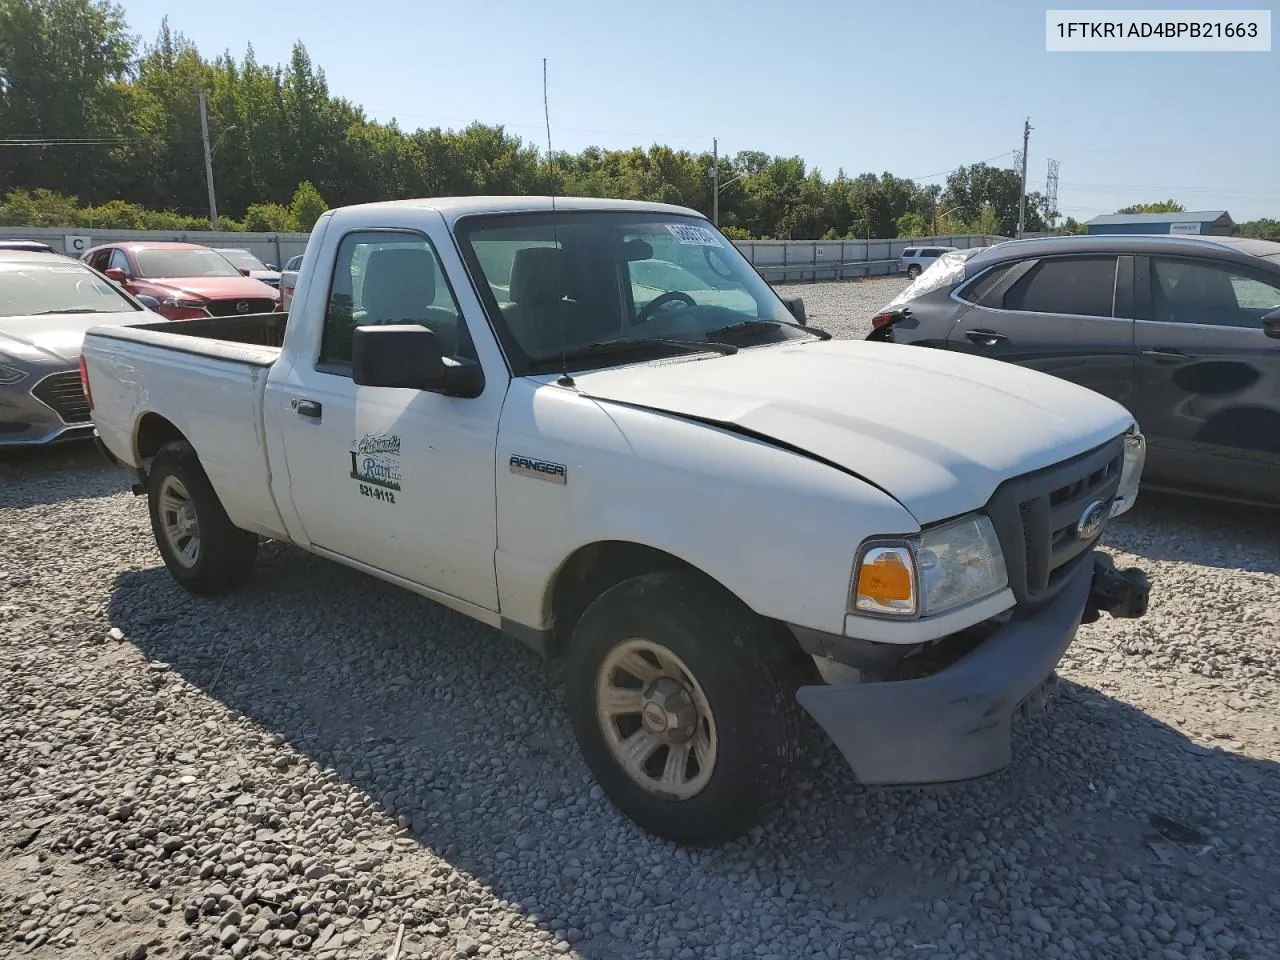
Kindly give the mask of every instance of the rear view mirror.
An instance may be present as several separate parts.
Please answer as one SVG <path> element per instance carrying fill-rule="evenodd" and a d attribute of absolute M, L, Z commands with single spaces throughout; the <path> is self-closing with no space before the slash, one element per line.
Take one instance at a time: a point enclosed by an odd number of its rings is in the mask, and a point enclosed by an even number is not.
<path fill-rule="evenodd" d="M 1280 308 L 1265 315 L 1262 319 L 1263 332 L 1267 337 L 1275 339 L 1280 339 Z"/>
<path fill-rule="evenodd" d="M 436 333 L 428 327 L 415 324 L 362 326 L 354 328 L 352 342 L 352 376 L 356 385 L 391 388 L 405 388 L 465 397 L 477 397 L 483 389 L 483 378 L 478 364 L 444 357 Z"/>
<path fill-rule="evenodd" d="M 104 275 L 110 280 L 116 283 L 123 283 L 127 279 L 123 269 L 116 267 L 109 267 L 104 271 Z"/>
<path fill-rule="evenodd" d="M 807 319 L 806 310 L 803 299 L 798 296 L 791 297 L 779 295 L 781 299 L 800 325 L 807 325 Z"/>

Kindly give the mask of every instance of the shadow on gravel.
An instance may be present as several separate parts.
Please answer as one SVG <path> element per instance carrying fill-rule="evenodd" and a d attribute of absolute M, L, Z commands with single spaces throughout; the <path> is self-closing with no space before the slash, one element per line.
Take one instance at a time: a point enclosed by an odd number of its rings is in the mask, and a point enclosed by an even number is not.
<path fill-rule="evenodd" d="M 111 496 L 130 489 L 126 474 L 108 464 L 90 441 L 64 441 L 44 447 L 0 449 L 0 509 L 29 507 L 66 501 Z"/>
<path fill-rule="evenodd" d="M 1121 927 L 1134 925 L 1146 944 L 1156 912 L 1207 911 L 1220 931 L 1276 931 L 1276 914 L 1265 892 L 1280 889 L 1279 765 L 1221 750 L 1206 750 L 1140 710 L 1085 687 L 1063 681 L 1048 713 L 1020 724 L 1013 768 L 988 780 L 932 790 L 865 790 L 856 784 L 832 747 L 816 739 L 786 809 L 753 838 L 692 856 L 642 834 L 601 800 L 586 800 L 591 784 L 565 719 L 557 669 L 506 638 L 418 597 L 288 547 L 266 545 L 255 580 L 237 593 L 214 602 L 188 597 L 161 568 L 121 573 L 109 603 L 109 618 L 140 650 L 369 795 L 393 817 L 404 816 L 419 843 L 533 914 L 584 928 L 578 954 L 600 960 L 652 954 L 653 943 L 628 940 L 629 916 L 654 915 L 667 932 L 695 930 L 719 916 L 747 930 L 801 919 L 813 936 L 868 956 L 879 926 L 910 917 L 912 938 L 982 955 L 1008 955 L 1072 935 L 1086 955 L 1128 955 Z M 275 771 L 263 763 L 255 778 L 268 790 Z M 589 877 L 626 876 L 618 887 Z M 1058 933 L 1035 941 L 1046 923 Z"/>
<path fill-rule="evenodd" d="M 1142 491 L 1132 512 L 1115 521 L 1107 536 L 1107 542 L 1153 560 L 1187 562 L 1211 567 L 1280 575 L 1280 551 L 1275 547 L 1280 540 L 1280 510 L 1206 500 L 1172 494 Z"/>

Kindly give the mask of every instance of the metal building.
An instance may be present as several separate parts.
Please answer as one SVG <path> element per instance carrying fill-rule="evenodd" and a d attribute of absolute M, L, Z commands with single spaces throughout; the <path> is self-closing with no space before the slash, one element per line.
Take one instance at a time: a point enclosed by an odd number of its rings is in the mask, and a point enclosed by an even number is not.
<path fill-rule="evenodd" d="M 1234 223 L 1226 210 L 1210 211 L 1187 211 L 1175 213 L 1118 214 L 1097 216 L 1085 223 L 1089 234 L 1198 234 L 1218 236 L 1230 236 Z"/>

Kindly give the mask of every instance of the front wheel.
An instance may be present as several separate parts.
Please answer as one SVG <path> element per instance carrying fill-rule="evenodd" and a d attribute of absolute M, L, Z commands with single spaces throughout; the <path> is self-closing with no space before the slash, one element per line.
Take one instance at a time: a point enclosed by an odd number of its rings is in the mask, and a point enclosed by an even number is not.
<path fill-rule="evenodd" d="M 785 650 L 757 617 L 721 589 L 692 573 L 665 571 L 635 577 L 611 588 L 590 604 L 574 631 L 567 672 L 569 711 L 578 743 L 590 770 L 615 806 L 643 829 L 666 839 L 695 847 L 731 841 L 762 821 L 783 791 L 799 753 L 799 716 Z"/>
<path fill-rule="evenodd" d="M 218 593 L 240 584 L 251 574 L 256 557 L 259 537 L 232 525 L 193 448 L 186 440 L 165 444 L 153 459 L 148 477 L 149 511 L 155 540 L 170 574 L 188 591 L 201 595 Z"/>

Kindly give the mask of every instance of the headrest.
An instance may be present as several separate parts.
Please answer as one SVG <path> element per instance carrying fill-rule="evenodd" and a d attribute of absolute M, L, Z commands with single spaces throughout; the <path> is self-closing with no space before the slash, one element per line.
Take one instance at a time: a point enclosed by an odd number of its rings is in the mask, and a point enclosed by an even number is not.
<path fill-rule="evenodd" d="M 421 316 L 421 310 L 433 303 L 435 296 L 435 264 L 433 255 L 428 249 L 419 247 L 403 247 L 380 250 L 371 253 L 363 267 L 362 305 L 371 318 L 400 319 L 416 319 Z M 402 316 L 394 315 L 410 311 Z"/>
<path fill-rule="evenodd" d="M 550 303 L 561 299 L 567 294 L 567 278 L 563 250 L 550 247 L 534 247 L 518 250 L 514 257 L 509 282 L 510 300 L 517 303 Z"/>

